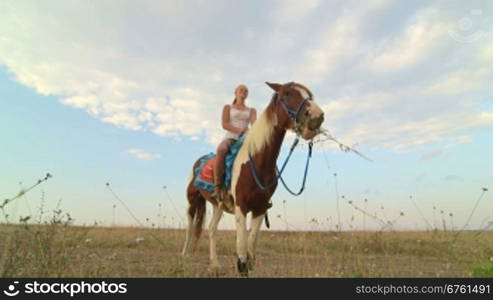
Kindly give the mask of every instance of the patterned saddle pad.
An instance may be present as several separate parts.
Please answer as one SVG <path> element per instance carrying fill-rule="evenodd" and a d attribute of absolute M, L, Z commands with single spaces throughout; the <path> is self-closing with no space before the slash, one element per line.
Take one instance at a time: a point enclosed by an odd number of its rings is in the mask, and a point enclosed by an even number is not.
<path fill-rule="evenodd" d="M 216 153 L 210 153 L 203 157 L 200 162 L 198 167 L 194 171 L 195 178 L 194 185 L 205 190 L 210 191 L 214 191 L 214 178 L 213 169 L 216 159 Z M 244 136 L 240 136 L 240 138 L 230 146 L 229 152 L 227 154 L 225 158 L 225 175 L 223 179 L 223 187 L 229 188 L 231 182 L 232 174 L 232 169 L 235 158 L 244 141 Z"/>

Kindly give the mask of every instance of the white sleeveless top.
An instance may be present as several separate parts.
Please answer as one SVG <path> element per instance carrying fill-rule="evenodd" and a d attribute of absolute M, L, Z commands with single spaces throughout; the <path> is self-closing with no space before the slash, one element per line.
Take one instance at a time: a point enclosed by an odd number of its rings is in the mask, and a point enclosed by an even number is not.
<path fill-rule="evenodd" d="M 241 110 L 237 109 L 230 105 L 230 111 L 229 109 L 230 117 L 230 124 L 235 127 L 243 129 L 249 128 L 248 127 L 250 121 L 250 118 L 251 108 L 245 109 L 246 110 Z M 238 139 L 239 136 L 240 135 L 229 131 L 227 131 L 225 136 L 224 139 Z"/>

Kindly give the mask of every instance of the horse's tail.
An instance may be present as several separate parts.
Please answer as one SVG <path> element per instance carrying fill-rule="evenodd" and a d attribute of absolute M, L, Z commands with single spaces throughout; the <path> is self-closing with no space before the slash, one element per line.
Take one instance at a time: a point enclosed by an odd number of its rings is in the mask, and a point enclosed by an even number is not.
<path fill-rule="evenodd" d="M 206 200 L 199 194 L 196 201 L 197 205 L 195 209 L 194 224 L 194 233 L 196 238 L 199 239 L 201 235 L 202 232 L 205 219 L 206 207 Z"/>
<path fill-rule="evenodd" d="M 193 171 L 196 167 L 195 164 L 190 175 L 190 180 L 188 188 L 188 197 L 189 203 L 188 214 L 192 221 L 193 227 L 193 233 L 198 240 L 201 235 L 205 219 L 206 209 L 206 200 L 201 194 L 197 187 L 192 184 L 195 179 L 195 175 Z"/>

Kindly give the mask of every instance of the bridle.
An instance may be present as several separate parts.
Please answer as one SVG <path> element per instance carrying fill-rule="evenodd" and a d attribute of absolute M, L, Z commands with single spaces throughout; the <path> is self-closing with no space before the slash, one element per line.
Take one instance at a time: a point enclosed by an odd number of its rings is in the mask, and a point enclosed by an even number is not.
<path fill-rule="evenodd" d="M 299 136 L 301 133 L 301 126 L 303 125 L 299 120 L 299 115 L 303 108 L 307 102 L 307 101 L 312 100 L 312 96 L 309 96 L 301 101 L 294 110 L 289 107 L 288 105 L 278 92 L 274 92 L 273 98 L 275 98 L 276 104 L 280 103 L 290 120 L 294 122 L 295 126 L 294 130 Z M 291 82 L 287 84 L 289 88 L 290 87 L 295 83 Z"/>

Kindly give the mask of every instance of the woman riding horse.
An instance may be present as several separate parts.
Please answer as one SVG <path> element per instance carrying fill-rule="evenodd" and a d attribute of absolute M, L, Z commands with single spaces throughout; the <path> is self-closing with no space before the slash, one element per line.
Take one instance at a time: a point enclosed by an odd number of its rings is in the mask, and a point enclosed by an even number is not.
<path fill-rule="evenodd" d="M 250 129 L 234 161 L 231 180 L 231 187 L 227 196 L 233 200 L 234 206 L 232 210 L 225 210 L 229 213 L 234 213 L 236 221 L 236 243 L 238 260 L 237 265 L 239 273 L 243 276 L 248 276 L 248 271 L 253 269 L 255 259 L 255 250 L 259 231 L 264 217 L 270 207 L 270 200 L 277 187 L 278 174 L 276 170 L 276 163 L 285 135 L 288 130 L 295 132 L 297 136 L 310 141 L 320 132 L 320 127 L 324 119 L 323 112 L 314 100 L 311 92 L 304 86 L 298 83 L 291 82 L 286 84 L 266 83 L 274 90 L 274 94 L 267 107 Z M 216 249 L 216 239 L 217 227 L 223 212 L 223 207 L 212 197 L 209 191 L 196 185 L 195 181 L 200 174 L 195 172 L 207 155 L 198 159 L 194 164 L 187 189 L 187 195 L 189 207 L 187 211 L 188 225 L 186 233 L 186 239 L 182 254 L 187 255 L 195 248 L 202 231 L 207 201 L 211 203 L 213 208 L 209 228 L 209 239 L 211 271 L 216 272 L 220 269 Z M 250 212 L 252 216 L 250 231 L 246 228 L 246 217 Z"/>
<path fill-rule="evenodd" d="M 224 175 L 225 157 L 228 152 L 231 145 L 243 134 L 245 134 L 248 129 L 249 124 L 253 124 L 256 119 L 256 110 L 246 106 L 245 102 L 248 95 L 248 88 L 242 84 L 237 86 L 234 93 L 235 95 L 235 99 L 231 105 L 224 105 L 222 113 L 222 127 L 227 131 L 222 141 L 217 148 L 216 159 L 214 166 L 214 192 L 211 196 L 222 203 L 227 195 L 227 193 L 222 185 Z"/>

